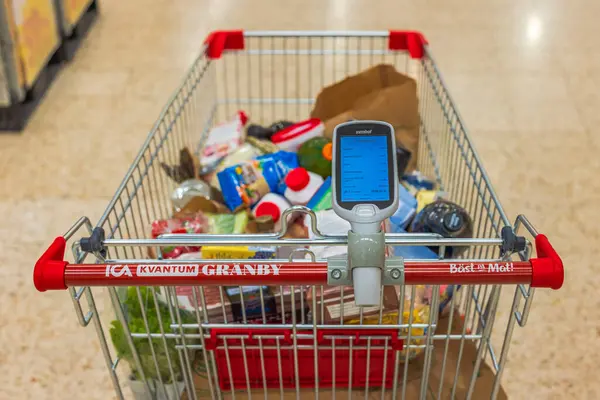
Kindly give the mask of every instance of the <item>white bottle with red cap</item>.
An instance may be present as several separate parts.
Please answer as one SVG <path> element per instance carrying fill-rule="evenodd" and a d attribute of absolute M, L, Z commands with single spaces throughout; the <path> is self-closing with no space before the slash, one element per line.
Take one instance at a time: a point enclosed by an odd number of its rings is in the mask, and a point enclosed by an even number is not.
<path fill-rule="evenodd" d="M 306 170 L 305 168 L 299 167 L 289 172 L 285 180 L 287 188 L 284 194 L 287 199 L 294 205 L 306 205 L 313 196 L 319 189 L 324 182 L 323 178 L 319 175 Z"/>
<path fill-rule="evenodd" d="M 282 196 L 273 193 L 269 193 L 264 196 L 261 199 L 253 209 L 253 216 L 258 217 L 268 215 L 273 218 L 275 232 L 279 232 L 281 228 L 281 217 L 284 211 L 292 205 Z M 288 218 L 288 224 L 291 219 L 291 214 Z"/>

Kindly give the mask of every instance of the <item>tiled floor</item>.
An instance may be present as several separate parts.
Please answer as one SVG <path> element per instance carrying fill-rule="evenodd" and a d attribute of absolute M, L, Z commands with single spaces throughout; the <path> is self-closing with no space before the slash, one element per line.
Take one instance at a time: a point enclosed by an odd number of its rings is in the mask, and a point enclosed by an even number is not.
<path fill-rule="evenodd" d="M 510 218 L 524 212 L 549 237 L 563 257 L 567 271 L 562 291 L 537 290 L 528 325 L 515 331 L 509 366 L 504 375 L 504 386 L 511 397 L 521 399 L 600 399 L 598 378 L 600 342 L 600 277 L 593 262 L 599 238 L 600 170 L 600 43 L 597 38 L 600 2 L 544 0 L 378 1 L 355 0 L 297 1 L 168 0 L 138 1 L 101 0 L 102 15 L 73 62 L 61 73 L 25 131 L 17 135 L 0 135 L 0 213 L 3 219 L 0 230 L 0 398 L 14 399 L 109 398 L 114 395 L 92 328 L 80 329 L 66 293 L 36 293 L 30 280 L 33 263 L 46 245 L 82 214 L 97 220 L 158 114 L 198 52 L 206 32 L 221 28 L 272 29 L 418 29 L 425 33 Z M 503 299 L 503 313 L 508 313 L 511 299 Z"/>

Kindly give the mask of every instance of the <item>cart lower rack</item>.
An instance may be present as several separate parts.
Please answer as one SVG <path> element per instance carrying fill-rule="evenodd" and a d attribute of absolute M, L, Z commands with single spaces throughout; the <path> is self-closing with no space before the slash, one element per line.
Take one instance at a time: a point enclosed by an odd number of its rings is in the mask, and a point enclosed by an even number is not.
<path fill-rule="evenodd" d="M 519 216 L 512 225 L 503 210 L 421 33 L 406 31 L 332 32 L 261 32 L 221 31 L 210 34 L 197 60 L 160 116 L 96 227 L 85 216 L 62 236 L 56 238 L 34 267 L 34 284 L 39 291 L 68 289 L 81 325 L 94 324 L 117 396 L 124 399 L 123 382 L 127 378 L 136 398 L 176 399 L 270 397 L 294 397 L 435 398 L 495 398 L 505 396 L 500 384 L 515 324 L 526 325 L 535 288 L 560 289 L 564 279 L 563 264 L 545 236 L 538 233 L 525 217 Z M 319 89 L 378 64 L 388 64 L 416 80 L 420 114 L 418 170 L 434 179 L 450 200 L 463 206 L 473 218 L 473 239 L 452 239 L 433 234 L 385 233 L 387 246 L 427 246 L 439 249 L 438 260 L 417 260 L 389 257 L 381 267 L 384 286 L 378 307 L 355 307 L 352 298 L 352 279 L 340 258 L 315 259 L 312 247 L 348 245 L 348 237 L 321 234 L 313 211 L 297 205 L 284 213 L 280 233 L 245 235 L 166 234 L 152 240 L 144 236 L 154 220 L 172 216 L 171 194 L 176 184 L 165 177 L 161 164 L 176 165 L 180 148 L 200 150 L 210 128 L 242 108 L 261 123 L 283 119 L 296 120 L 308 115 Z M 288 246 L 294 248 L 287 259 L 153 259 L 167 246 L 201 247 L 210 245 Z M 314 239 L 285 239 L 287 215 L 309 214 Z M 501 291 L 506 285 L 514 285 L 514 299 L 506 325 L 495 324 Z M 108 317 L 100 314 L 94 294 L 96 286 L 107 287 L 116 318 L 106 330 Z M 447 259 L 443 250 L 450 245 L 465 248 L 463 258 Z M 260 295 L 250 305 L 243 294 L 251 287 Z M 69 242 L 73 251 L 73 262 L 67 261 L 64 253 Z M 520 226 L 526 227 L 527 237 L 519 236 Z M 226 299 L 237 294 L 240 305 Z M 106 339 L 110 336 L 117 353 Z"/>

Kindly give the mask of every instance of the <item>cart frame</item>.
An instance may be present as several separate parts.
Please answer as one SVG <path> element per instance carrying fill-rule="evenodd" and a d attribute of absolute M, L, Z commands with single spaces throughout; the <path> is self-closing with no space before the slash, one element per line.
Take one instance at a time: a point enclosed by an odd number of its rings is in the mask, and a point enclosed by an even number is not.
<path fill-rule="evenodd" d="M 117 367 L 119 362 L 107 340 L 106 319 L 100 316 L 94 295 L 94 286 L 106 286 L 117 318 L 125 330 L 134 368 L 151 396 L 159 398 L 180 398 L 180 389 L 167 384 L 181 381 L 188 398 L 240 396 L 239 390 L 266 396 L 278 388 L 282 398 L 289 386 L 299 398 L 311 386 L 317 399 L 322 388 L 351 397 L 356 389 L 367 398 L 372 394 L 405 399 L 413 351 L 421 353 L 422 365 L 419 397 L 473 396 L 480 367 L 488 361 L 495 374 L 490 396 L 497 397 L 515 323 L 526 325 L 536 287 L 559 289 L 563 281 L 563 264 L 545 236 L 539 233 L 523 215 L 511 223 L 503 210 L 422 34 L 410 31 L 329 32 L 218 31 L 209 35 L 189 72 L 161 114 L 95 228 L 87 217 L 82 218 L 62 236 L 57 238 L 35 265 L 34 282 L 39 291 L 68 289 L 80 324 L 86 326 L 93 321 L 118 398 L 124 398 Z M 345 324 L 343 312 L 338 323 L 325 323 L 305 313 L 305 291 L 312 289 L 312 310 L 316 310 L 318 293 L 330 279 L 326 260 L 271 260 L 279 274 L 228 274 L 208 273 L 215 260 L 148 260 L 148 247 L 160 254 L 161 247 L 174 245 L 247 244 L 290 246 L 335 246 L 347 244 L 347 237 L 321 235 L 311 210 L 297 207 L 290 211 L 311 214 L 316 239 L 282 239 L 286 224 L 279 233 L 263 235 L 164 235 L 157 239 L 145 239 L 147 227 L 156 219 L 171 216 L 170 194 L 176 185 L 165 177 L 158 163 L 176 164 L 179 149 L 186 146 L 199 151 L 210 127 L 240 108 L 264 122 L 282 118 L 297 119 L 308 114 L 318 89 L 378 63 L 389 63 L 417 80 L 421 123 L 418 165 L 421 172 L 434 178 L 450 199 L 464 206 L 475 219 L 475 239 L 446 239 L 431 235 L 386 234 L 386 245 L 439 245 L 439 261 L 404 260 L 402 271 L 404 284 L 399 286 L 397 322 L 384 323 L 383 305 L 379 308 L 377 324 L 364 324 L 362 307 L 358 325 Z M 263 320 L 251 320 L 244 311 L 241 325 L 228 320 L 222 286 L 218 288 L 223 321 L 214 321 L 207 310 L 206 291 L 214 285 L 240 286 L 266 284 L 280 287 L 280 304 L 285 308 L 284 290 L 287 286 L 291 315 L 281 312 L 280 322 L 267 322 L 262 287 L 260 297 Z M 135 286 L 146 332 L 130 332 L 121 286 Z M 442 377 L 446 369 L 449 343 L 459 343 L 459 353 L 451 386 L 441 379 L 433 387 L 429 379 L 433 364 L 440 364 Z M 478 349 L 467 388 L 461 393 L 458 382 L 463 348 L 471 341 Z M 515 285 L 513 305 L 505 327 L 494 326 L 502 285 Z M 428 321 L 413 321 L 417 285 L 432 285 Z M 166 303 L 171 323 L 156 332 L 148 331 L 148 301 L 152 301 L 161 321 L 159 301 Z M 190 286 L 195 307 L 195 323 L 185 323 L 175 286 Z M 440 285 L 451 285 L 454 294 L 449 303 L 448 328 L 436 331 L 440 318 Z M 149 344 L 158 379 L 148 380 L 138 351 L 142 340 Z M 175 345 L 178 359 L 167 358 L 170 378 L 162 379 L 157 351 Z M 267 383 L 264 355 L 275 354 L 280 378 Z M 465 259 L 443 260 L 444 246 L 468 246 Z M 206 388 L 197 388 L 194 367 L 196 354 L 206 368 Z M 349 370 L 345 384 L 335 377 L 342 367 L 334 360 L 349 351 Z M 242 386 L 233 379 L 232 353 L 246 368 Z M 293 375 L 284 386 L 282 354 L 290 350 Z M 521 248 L 517 234 L 523 225 L 534 241 Z M 245 263 L 252 272 L 262 264 L 245 260 L 217 260 L 222 264 Z M 158 276 L 139 272 L 157 265 L 168 271 Z M 367 369 L 358 388 L 355 372 L 362 362 Z M 255 362 L 263 381 L 252 378 L 248 362 Z M 315 381 L 301 381 L 302 370 L 310 367 Z M 493 347 L 492 333 L 497 331 L 502 339 L 500 351 Z M 194 272 L 193 276 L 168 272 L 179 266 Z M 436 343 L 443 347 L 443 359 L 433 360 Z M 461 333 L 452 333 L 453 320 L 463 320 Z M 73 262 L 65 261 L 66 244 L 71 243 Z M 373 372 L 376 357 L 382 358 L 383 371 Z M 332 355 L 327 368 L 319 353 Z M 301 313 L 295 313 L 296 296 L 300 296 Z M 374 386 L 371 374 L 377 374 L 382 383 Z M 334 378 L 325 382 L 320 367 Z M 299 358 L 308 356 L 308 364 L 299 365 Z M 344 289 L 341 285 L 341 308 L 344 309 Z M 139 285 L 148 287 L 144 300 Z M 356 362 L 352 352 L 365 357 Z M 400 320 L 407 312 L 408 322 Z"/>

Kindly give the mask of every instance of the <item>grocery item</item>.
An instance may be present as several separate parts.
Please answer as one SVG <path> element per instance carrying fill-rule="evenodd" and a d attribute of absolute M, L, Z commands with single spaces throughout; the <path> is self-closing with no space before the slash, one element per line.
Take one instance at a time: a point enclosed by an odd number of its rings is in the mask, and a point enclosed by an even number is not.
<path fill-rule="evenodd" d="M 203 246 L 201 250 L 202 258 L 207 259 L 271 259 L 276 258 L 276 247 L 244 246 Z"/>
<path fill-rule="evenodd" d="M 310 171 L 318 174 L 324 178 L 331 176 L 332 168 L 332 142 L 327 138 L 319 136 L 308 140 L 301 145 L 298 151 L 299 162 L 300 166 Z"/>
<path fill-rule="evenodd" d="M 153 239 L 165 234 L 209 233 L 216 234 L 241 234 L 245 232 L 249 219 L 248 215 L 244 210 L 235 214 L 215 214 L 198 211 L 199 212 L 186 214 L 178 213 L 178 217 L 169 219 L 157 220 L 152 223 L 151 235 Z M 170 246 L 161 248 L 161 256 L 166 259 L 175 258 L 185 253 L 196 252 L 199 250 L 199 246 Z M 151 253 L 151 257 L 155 258 L 156 254 Z"/>
<path fill-rule="evenodd" d="M 433 190 L 435 187 L 435 182 L 431 180 L 424 175 L 418 171 L 413 171 L 412 173 L 404 175 L 402 178 L 402 182 L 404 186 L 408 189 L 410 193 L 416 196 L 416 192 L 423 190 Z"/>
<path fill-rule="evenodd" d="M 242 111 L 238 111 L 234 117 L 230 121 L 217 125 L 209 131 L 208 136 L 200 153 L 200 161 L 202 166 L 210 165 L 214 165 L 215 162 L 231 153 L 242 144 L 244 136 L 244 132 L 243 128 L 249 117 Z"/>
<path fill-rule="evenodd" d="M 404 259 L 417 260 L 425 260 L 429 259 L 434 260 L 439 258 L 435 252 L 424 246 L 394 246 L 394 256 L 399 257 L 403 257 Z"/>
<path fill-rule="evenodd" d="M 451 301 L 454 294 L 455 286 L 451 285 L 439 285 L 439 297 L 438 302 L 439 308 L 439 313 L 442 314 L 447 308 Z M 431 305 L 433 298 L 433 286 L 428 285 L 424 286 L 419 284 L 416 288 L 417 293 L 420 295 L 420 301 L 427 305 Z M 461 286 L 457 284 L 456 289 L 458 290 Z"/>
<path fill-rule="evenodd" d="M 151 231 L 151 235 L 153 239 L 158 237 L 163 234 L 174 233 L 205 233 L 209 231 L 210 227 L 210 222 L 208 216 L 203 213 L 199 212 L 184 218 L 177 218 L 152 221 Z M 199 246 L 169 246 L 161 248 L 161 254 L 164 259 L 176 258 L 182 254 L 199 251 Z"/>
<path fill-rule="evenodd" d="M 259 217 L 255 217 L 254 221 L 256 226 L 256 233 L 273 233 L 275 230 L 275 223 L 271 215 L 264 215 Z"/>
<path fill-rule="evenodd" d="M 455 203 L 445 200 L 438 200 L 423 208 L 423 209 L 415 218 L 411 226 L 411 232 L 436 233 L 448 238 L 467 238 L 472 237 L 473 231 L 473 224 L 471 219 L 466 210 Z M 455 258 L 459 256 L 466 250 L 467 246 L 446 246 L 445 250 L 444 257 L 449 258 Z M 430 249 L 437 254 L 438 250 L 437 246 L 431 246 Z"/>
<path fill-rule="evenodd" d="M 201 197 L 210 200 L 222 200 L 222 196 L 217 190 L 204 181 L 196 179 L 191 179 L 183 182 L 175 189 L 171 196 L 171 201 L 175 209 L 179 211 L 194 197 Z"/>
<path fill-rule="evenodd" d="M 397 143 L 396 152 L 396 161 L 398 169 L 398 177 L 401 181 L 401 178 L 404 174 L 406 172 L 407 168 L 412 156 L 412 153 L 401 145 Z"/>
<path fill-rule="evenodd" d="M 447 193 L 441 191 L 433 190 L 420 190 L 416 193 L 417 207 L 417 213 L 421 211 L 424 207 L 430 204 L 439 199 L 442 199 L 447 196 Z"/>
<path fill-rule="evenodd" d="M 399 205 L 398 209 L 389 219 L 392 224 L 401 228 L 404 229 L 409 225 L 411 220 L 415 216 L 417 207 L 417 201 L 414 196 L 410 194 L 408 190 L 403 186 L 399 184 L 398 192 L 399 194 Z"/>
<path fill-rule="evenodd" d="M 430 308 L 429 303 L 424 301 L 422 297 L 417 292 L 413 306 L 412 319 L 410 314 L 411 304 L 410 292 L 408 289 L 405 293 L 402 324 L 424 324 L 428 323 L 430 312 Z M 404 362 L 407 349 L 409 352 L 409 361 L 424 351 L 423 348 L 417 347 L 423 344 L 423 340 L 413 338 L 425 335 L 426 329 L 413 327 L 410 329 L 411 337 L 411 346 L 400 352 L 400 362 Z M 388 325 L 393 325 L 398 324 L 398 309 L 391 311 L 383 311 L 381 317 L 381 324 Z M 362 325 L 378 325 L 380 318 L 379 313 L 367 316 L 363 316 Z M 361 324 L 360 318 L 355 318 L 344 322 L 348 325 L 356 325 Z M 402 335 L 407 336 L 409 331 L 406 327 L 400 330 Z"/>
<path fill-rule="evenodd" d="M 179 164 L 175 165 L 169 165 L 163 162 L 159 163 L 167 175 L 177 183 L 181 183 L 186 180 L 198 178 L 200 167 L 199 161 L 187 147 L 185 147 L 180 150 L 179 157 Z"/>
<path fill-rule="evenodd" d="M 327 178 L 317 191 L 312 197 L 307 204 L 307 207 L 314 211 L 319 211 L 332 209 L 332 200 L 331 177 L 327 177 Z"/>
<path fill-rule="evenodd" d="M 247 136 L 263 140 L 270 140 L 273 135 L 278 132 L 294 124 L 293 122 L 289 121 L 282 120 L 274 123 L 268 127 L 264 127 L 256 124 L 252 124 L 248 126 L 247 131 Z"/>
<path fill-rule="evenodd" d="M 254 159 L 262 154 L 261 150 L 249 143 L 244 143 L 230 154 L 220 159 L 212 166 L 203 168 L 200 172 L 204 179 L 210 182 L 211 186 L 220 189 L 220 186 L 217 174 L 226 168 L 232 166 Z"/>
<path fill-rule="evenodd" d="M 316 222 L 318 230 L 323 234 L 328 235 L 346 235 L 351 228 L 350 223 L 337 215 L 331 208 L 330 210 L 319 211 L 315 213 L 317 220 Z M 310 250 L 314 253 L 317 259 L 325 259 L 332 256 L 347 254 L 347 246 L 311 246 Z M 317 235 L 311 230 L 311 218 L 307 213 L 304 218 L 304 224 L 308 230 L 308 237 L 313 240 Z"/>
<path fill-rule="evenodd" d="M 274 153 L 280 150 L 279 147 L 269 140 L 258 139 L 254 137 L 247 137 L 246 142 L 254 147 L 264 154 Z"/>
<path fill-rule="evenodd" d="M 268 286 L 232 286 L 223 288 L 231 305 L 231 309 L 234 322 L 242 322 L 246 319 L 262 318 L 264 308 L 265 316 L 273 316 L 277 314 L 276 301 Z M 261 288 L 262 292 L 263 303 L 261 305 Z"/>
<path fill-rule="evenodd" d="M 205 316 L 210 323 L 237 322 L 242 322 L 243 314 L 241 319 L 241 303 L 238 308 L 235 304 L 239 297 L 239 291 L 232 290 L 226 291 L 232 287 L 205 286 L 201 287 L 183 286 L 175 286 L 175 291 L 179 308 L 186 311 L 195 312 L 197 308 L 203 317 Z M 259 295 L 262 287 L 265 304 L 270 312 L 265 313 L 265 323 L 279 323 L 292 321 L 292 313 L 296 313 L 296 320 L 302 322 L 308 314 L 308 309 L 302 310 L 302 305 L 308 307 L 303 287 L 296 286 L 294 292 L 294 304 L 291 300 L 291 291 L 289 286 L 282 287 L 278 286 L 269 287 L 265 291 L 265 286 L 252 287 L 247 293 L 244 289 L 244 303 L 249 296 L 250 304 L 246 304 L 246 311 L 251 311 L 246 316 L 248 323 L 263 323 L 262 315 L 256 313 L 255 293 Z M 183 254 L 176 259 L 183 261 L 197 261 L 201 259 L 201 255 L 197 252 Z M 167 299 L 162 287 L 157 289 L 157 300 L 167 303 Z M 271 301 L 272 298 L 275 302 L 274 307 Z M 207 305 L 204 311 L 202 304 Z M 233 305 L 229 296 L 233 297 Z"/>
<path fill-rule="evenodd" d="M 289 172 L 285 179 L 285 181 L 287 188 L 284 195 L 292 204 L 299 205 L 306 205 L 324 182 L 322 177 L 303 168 L 299 167 Z"/>
<path fill-rule="evenodd" d="M 225 205 L 218 201 L 213 200 L 209 200 L 203 197 L 192 197 L 180 210 L 173 212 L 173 218 L 184 219 L 199 212 L 202 212 L 206 214 L 229 214 L 230 211 Z"/>
<path fill-rule="evenodd" d="M 206 214 L 209 221 L 209 228 L 208 232 L 214 234 L 240 234 L 244 233 L 249 220 L 248 214 L 244 211 L 233 214 Z"/>
<path fill-rule="evenodd" d="M 358 318 L 362 309 L 363 318 L 370 316 L 379 315 L 381 307 L 384 313 L 398 311 L 398 294 L 395 286 L 384 286 L 382 307 L 378 305 L 374 306 L 362 307 L 356 306 L 354 299 L 354 289 L 350 286 L 343 287 L 343 303 L 341 298 L 342 291 L 342 287 L 338 286 L 324 286 L 323 289 L 317 288 L 315 293 L 312 286 L 308 291 L 307 296 L 307 301 L 311 310 L 311 314 L 318 324 L 324 324 L 339 323 L 340 319 L 346 321 Z M 316 302 L 316 309 L 312 310 L 312 301 L 314 295 Z M 323 308 L 323 314 L 320 313 Z"/>
<path fill-rule="evenodd" d="M 259 201 L 252 211 L 255 217 L 259 217 L 270 216 L 274 224 L 274 231 L 279 232 L 281 228 L 281 217 L 284 211 L 288 209 L 291 205 L 285 197 L 272 193 L 268 193 Z M 292 219 L 291 214 L 288 218 L 288 222 Z"/>
<path fill-rule="evenodd" d="M 335 127 L 340 123 L 352 120 L 367 120 L 386 121 L 394 127 L 396 142 L 411 152 L 412 156 L 408 163 L 407 170 L 411 171 L 416 167 L 419 144 L 419 134 L 421 123 L 416 81 L 410 77 L 400 73 L 391 65 L 381 64 L 363 71 L 356 75 L 350 76 L 321 90 L 316 99 L 310 117 L 318 118 L 324 122 L 324 136 L 331 138 Z"/>
<path fill-rule="evenodd" d="M 398 245 L 393 247 L 393 255 L 407 259 L 439 259 L 438 254 L 434 252 L 426 246 L 416 246 Z M 407 233 L 405 229 L 398 225 L 391 223 L 389 225 L 389 231 L 392 233 Z"/>
<path fill-rule="evenodd" d="M 282 194 L 285 192 L 285 187 L 284 178 L 290 171 L 298 166 L 297 154 L 283 151 L 279 152 L 258 157 L 254 160 L 248 161 L 225 169 L 217 174 L 225 202 L 230 210 L 235 210 L 245 207 L 250 207 L 257 203 L 261 197 L 270 192 Z"/>
<path fill-rule="evenodd" d="M 319 118 L 312 118 L 289 126 L 273 135 L 270 140 L 283 150 L 294 152 L 297 152 L 302 144 L 312 138 L 323 135 L 324 126 Z"/>

